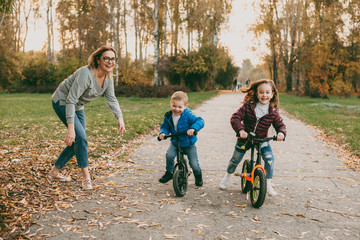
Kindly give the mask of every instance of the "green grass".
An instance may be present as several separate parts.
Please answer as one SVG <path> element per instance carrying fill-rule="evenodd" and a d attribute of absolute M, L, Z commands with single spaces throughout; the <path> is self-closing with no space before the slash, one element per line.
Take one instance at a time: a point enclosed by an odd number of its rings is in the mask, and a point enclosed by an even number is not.
<path fill-rule="evenodd" d="M 138 98 L 134 97 L 128 98 L 118 98 L 123 113 L 127 131 L 121 138 L 117 131 L 116 119 L 109 109 L 103 97 L 86 105 L 85 110 L 88 140 L 96 145 L 90 153 L 90 156 L 96 157 L 108 151 L 109 146 L 117 148 L 138 136 L 138 134 L 143 134 L 148 132 L 161 124 L 165 111 L 170 110 L 170 98 Z M 0 131 L 1 135 L 0 140 L 4 145 L 19 145 L 36 141 L 43 141 L 47 139 L 58 140 L 63 140 L 65 136 L 65 128 L 56 115 L 52 108 L 51 101 L 51 94 L 0 94 Z M 206 92 L 202 93 L 189 93 L 189 108 L 194 109 L 205 100 L 209 99 L 217 94 L 216 92 Z"/>
<path fill-rule="evenodd" d="M 307 97 L 297 97 L 299 96 L 281 94 L 280 99 L 280 103 L 283 108 L 292 115 L 308 124 L 316 126 L 324 130 L 324 133 L 329 136 L 334 138 L 339 144 L 346 144 L 348 150 L 354 153 L 355 155 L 360 156 L 360 99 L 354 96 L 349 98 L 344 98 L 333 96 L 328 99 L 318 99 Z"/>

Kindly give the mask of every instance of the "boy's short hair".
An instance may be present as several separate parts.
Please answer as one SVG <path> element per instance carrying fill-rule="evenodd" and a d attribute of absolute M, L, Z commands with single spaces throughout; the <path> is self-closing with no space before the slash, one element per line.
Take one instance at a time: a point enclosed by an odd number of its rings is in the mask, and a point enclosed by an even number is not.
<path fill-rule="evenodd" d="M 188 97 L 186 93 L 182 91 L 177 91 L 173 93 L 171 99 L 172 102 L 174 100 L 179 101 L 183 101 L 183 102 L 186 106 L 188 103 Z"/>

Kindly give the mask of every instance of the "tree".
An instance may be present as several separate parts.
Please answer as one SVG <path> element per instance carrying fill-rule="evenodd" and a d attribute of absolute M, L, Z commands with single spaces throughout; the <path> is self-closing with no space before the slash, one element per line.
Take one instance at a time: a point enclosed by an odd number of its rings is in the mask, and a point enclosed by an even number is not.
<path fill-rule="evenodd" d="M 5 17 L 6 13 L 10 13 L 14 7 L 14 2 L 16 1 L 10 0 L 3 0 L 1 1 L 0 2 L 0 11 L 1 15 L 0 26 L 1 26 Z"/>
<path fill-rule="evenodd" d="M 153 85 L 156 86 L 159 84 L 159 76 L 158 71 L 160 54 L 159 47 L 159 0 L 154 0 L 154 8 L 152 9 L 142 0 L 141 4 L 142 3 L 144 7 L 145 7 L 152 18 L 154 23 L 154 29 L 153 33 L 154 41 L 154 76 Z"/>

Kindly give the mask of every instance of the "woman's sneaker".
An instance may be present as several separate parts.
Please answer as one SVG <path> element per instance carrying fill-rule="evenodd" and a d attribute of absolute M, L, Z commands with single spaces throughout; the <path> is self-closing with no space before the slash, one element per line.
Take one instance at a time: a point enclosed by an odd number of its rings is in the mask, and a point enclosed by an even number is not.
<path fill-rule="evenodd" d="M 60 173 L 59 173 L 55 176 L 54 176 L 50 174 L 49 173 L 48 178 L 52 180 L 64 182 L 68 182 L 71 181 L 71 178 L 63 175 Z"/>
<path fill-rule="evenodd" d="M 171 173 L 167 171 L 165 173 L 159 180 L 160 183 L 166 183 L 171 180 L 173 179 L 173 173 Z"/>
<path fill-rule="evenodd" d="M 82 188 L 85 190 L 92 190 L 93 188 L 91 181 L 91 180 L 89 177 L 88 179 L 84 179 L 82 183 Z"/>
<path fill-rule="evenodd" d="M 230 181 L 231 177 L 227 175 L 226 175 L 221 182 L 219 186 L 219 188 L 223 190 L 226 189 Z"/>

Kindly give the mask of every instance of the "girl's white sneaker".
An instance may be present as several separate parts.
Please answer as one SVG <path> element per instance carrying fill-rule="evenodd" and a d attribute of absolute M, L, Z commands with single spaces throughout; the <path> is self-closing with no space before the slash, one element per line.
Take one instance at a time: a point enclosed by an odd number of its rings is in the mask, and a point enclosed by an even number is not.
<path fill-rule="evenodd" d="M 271 196 L 276 196 L 277 194 L 277 193 L 273 188 L 271 182 L 271 180 L 269 179 L 267 179 L 267 193 Z"/>
<path fill-rule="evenodd" d="M 230 181 L 231 177 L 227 175 L 226 175 L 221 182 L 219 186 L 219 188 L 223 190 L 226 189 Z"/>

